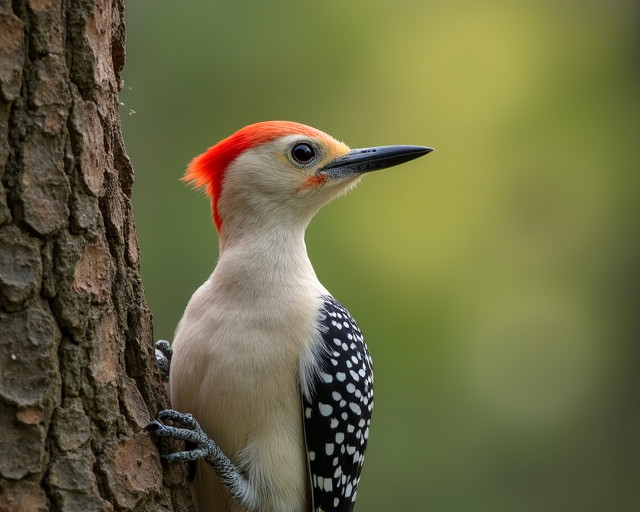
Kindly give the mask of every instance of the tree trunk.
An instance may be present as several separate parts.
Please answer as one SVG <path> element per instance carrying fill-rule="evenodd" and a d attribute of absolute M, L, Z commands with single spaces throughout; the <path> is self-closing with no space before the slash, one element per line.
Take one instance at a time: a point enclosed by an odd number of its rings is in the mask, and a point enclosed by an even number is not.
<path fill-rule="evenodd" d="M 182 468 L 168 468 L 165 477 L 155 446 L 142 428 L 167 401 L 155 367 L 151 322 L 139 274 L 139 253 L 131 209 L 132 169 L 124 150 L 117 108 L 124 51 L 123 0 L 0 0 L 0 261 L 0 511 L 114 511 L 191 510 Z"/>

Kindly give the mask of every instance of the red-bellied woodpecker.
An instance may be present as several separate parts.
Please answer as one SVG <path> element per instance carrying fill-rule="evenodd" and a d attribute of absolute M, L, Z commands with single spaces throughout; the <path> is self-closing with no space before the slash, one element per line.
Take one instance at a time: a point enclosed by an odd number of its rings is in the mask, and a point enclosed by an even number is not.
<path fill-rule="evenodd" d="M 252 511 L 269 512 L 352 511 L 367 442 L 373 401 L 373 376 L 369 351 L 352 316 L 318 281 L 305 250 L 304 232 L 312 217 L 321 207 L 356 184 L 364 173 L 397 165 L 427 154 L 432 148 L 417 146 L 385 146 L 352 150 L 325 133 L 298 123 L 274 121 L 246 126 L 193 160 L 184 179 L 204 188 L 211 200 L 214 221 L 219 234 L 219 260 L 211 277 L 194 293 L 178 326 L 171 350 L 166 342 L 157 347 L 171 358 L 169 384 L 172 410 L 162 411 L 147 428 L 159 436 L 187 441 L 187 451 L 165 456 L 170 460 L 198 460 L 192 491 L 198 511 Z"/>

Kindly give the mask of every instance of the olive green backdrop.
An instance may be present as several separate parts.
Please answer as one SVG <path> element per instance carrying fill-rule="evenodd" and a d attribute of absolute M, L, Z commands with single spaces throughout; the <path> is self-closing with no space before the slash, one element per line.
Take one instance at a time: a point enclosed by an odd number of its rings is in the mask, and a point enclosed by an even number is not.
<path fill-rule="evenodd" d="M 307 247 L 320 279 L 357 319 L 370 345 L 376 372 L 376 407 L 357 508 L 360 512 L 399 510 L 458 512 L 636 511 L 640 509 L 639 233 L 640 199 L 640 11 L 635 1 L 467 1 L 179 2 L 134 0 L 127 3 L 128 56 L 121 102 L 126 144 L 136 172 L 134 206 L 142 253 L 142 272 L 158 338 L 170 338 L 191 293 L 210 275 L 217 257 L 217 242 L 207 199 L 178 181 L 190 159 L 247 123 L 283 118 L 313 125 L 356 147 L 384 144 L 431 144 L 437 151 L 422 159 L 368 176 L 357 190 L 324 209 L 308 228 Z"/>

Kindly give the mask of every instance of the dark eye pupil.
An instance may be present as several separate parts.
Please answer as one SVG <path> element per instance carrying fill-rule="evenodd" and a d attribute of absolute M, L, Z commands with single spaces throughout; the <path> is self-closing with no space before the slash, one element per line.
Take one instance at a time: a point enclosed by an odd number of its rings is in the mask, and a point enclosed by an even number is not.
<path fill-rule="evenodd" d="M 294 146 L 291 153 L 294 160 L 299 163 L 307 163 L 313 159 L 315 155 L 313 148 L 308 144 L 302 143 L 304 144 L 298 144 Z"/>

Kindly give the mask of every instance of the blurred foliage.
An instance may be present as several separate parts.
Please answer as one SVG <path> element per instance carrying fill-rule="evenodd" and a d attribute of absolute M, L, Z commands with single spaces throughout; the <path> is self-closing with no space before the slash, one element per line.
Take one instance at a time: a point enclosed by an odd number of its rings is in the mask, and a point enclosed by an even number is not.
<path fill-rule="evenodd" d="M 157 337 L 169 339 L 192 292 L 212 272 L 218 252 L 207 199 L 178 182 L 188 160 L 247 123 L 269 119 L 291 119 L 321 128 L 355 147 L 399 143 L 431 145 L 438 149 L 426 158 L 368 177 L 356 191 L 323 210 L 308 229 L 307 246 L 321 281 L 354 313 L 369 343 L 376 367 L 376 409 L 357 509 L 361 511 L 413 510 L 518 512 L 640 511 L 640 373 L 638 368 L 640 163 L 640 10 L 637 1 L 452 1 L 197 2 L 181 3 L 127 1 L 128 52 L 122 111 L 127 148 L 136 172 L 134 204 L 142 255 L 142 271 Z"/>

